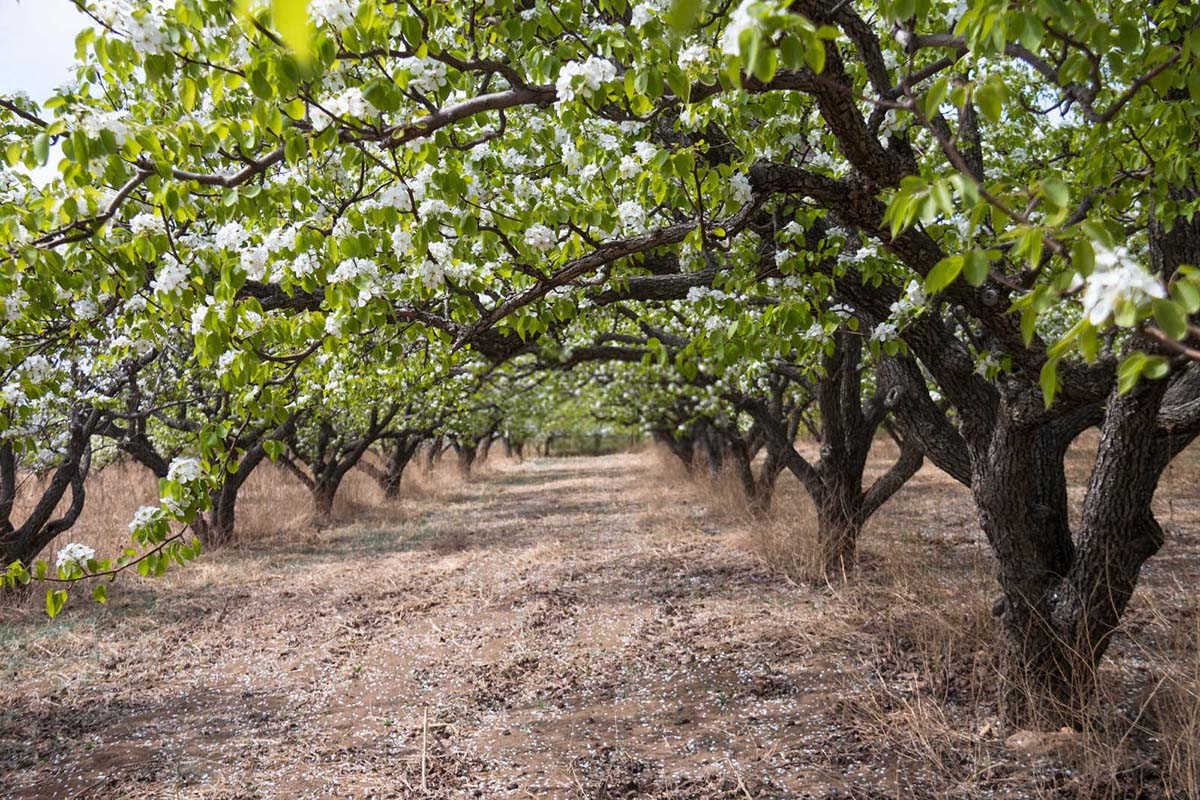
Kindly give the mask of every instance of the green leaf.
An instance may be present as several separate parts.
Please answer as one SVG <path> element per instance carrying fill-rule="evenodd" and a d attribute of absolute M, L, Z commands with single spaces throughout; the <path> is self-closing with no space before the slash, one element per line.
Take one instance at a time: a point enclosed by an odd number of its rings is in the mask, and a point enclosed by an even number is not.
<path fill-rule="evenodd" d="M 67 591 L 60 589 L 52 589 L 47 591 L 46 598 L 46 609 L 49 617 L 53 618 L 57 616 L 64 606 L 67 599 Z"/>
<path fill-rule="evenodd" d="M 1049 177 L 1042 181 L 1042 191 L 1046 198 L 1057 208 L 1065 208 L 1069 202 L 1069 191 L 1066 185 L 1060 179 L 1053 177 Z"/>
<path fill-rule="evenodd" d="M 251 89 L 256 96 L 263 99 L 271 99 L 274 95 L 274 89 L 268 76 L 265 65 L 260 64 L 249 73 L 249 81 Z"/>
<path fill-rule="evenodd" d="M 1148 356 L 1141 370 L 1143 375 L 1150 379 L 1156 380 L 1164 377 L 1169 373 L 1170 369 L 1169 363 L 1165 357 L 1161 356 Z"/>
<path fill-rule="evenodd" d="M 984 115 L 993 123 L 999 122 L 1003 112 L 1003 98 L 1000 91 L 995 84 L 990 82 L 977 87 L 974 95 Z"/>
<path fill-rule="evenodd" d="M 686 74 L 677 69 L 672 69 L 667 71 L 666 77 L 668 86 L 670 87 L 673 93 L 685 103 L 689 101 L 690 96 L 691 84 Z"/>
<path fill-rule="evenodd" d="M 1027 347 L 1031 342 L 1035 331 L 1035 327 L 1038 315 L 1036 310 L 1031 305 L 1022 310 L 1020 325 L 1023 342 Z"/>
<path fill-rule="evenodd" d="M 1085 238 L 1081 238 L 1076 240 L 1072 248 L 1072 266 L 1078 273 L 1085 276 L 1090 274 L 1094 270 L 1095 258 L 1093 246 L 1089 240 Z"/>
<path fill-rule="evenodd" d="M 36 135 L 33 140 L 32 145 L 32 151 L 34 158 L 39 165 L 45 165 L 48 159 L 49 149 L 49 136 L 44 132 Z"/>
<path fill-rule="evenodd" d="M 1040 372 L 1039 383 L 1043 392 L 1045 405 L 1047 409 L 1051 408 L 1058 385 L 1056 369 L 1057 371 L 1058 358 L 1051 358 L 1046 361 Z"/>
<path fill-rule="evenodd" d="M 949 82 L 949 75 L 943 75 L 932 84 L 926 95 L 924 105 L 925 109 L 925 113 L 927 117 L 934 115 L 944 101 L 948 92 Z"/>
<path fill-rule="evenodd" d="M 778 63 L 777 58 L 777 51 L 772 47 L 760 47 L 752 72 L 759 81 L 765 84 L 770 82 L 775 74 Z"/>
<path fill-rule="evenodd" d="M 954 255 L 941 259 L 927 275 L 924 282 L 924 289 L 927 294 L 933 294 L 940 291 L 956 279 L 963 267 L 964 261 L 962 255 Z"/>
<path fill-rule="evenodd" d="M 963 273 L 966 281 L 972 286 L 981 286 L 988 277 L 989 262 L 985 252 L 979 249 L 971 249 L 966 253 Z"/>
<path fill-rule="evenodd" d="M 1196 313 L 1200 308 L 1200 288 L 1186 278 L 1173 283 L 1171 289 L 1172 296 L 1184 307 L 1189 314 Z"/>
<path fill-rule="evenodd" d="M 1124 359 L 1117 368 L 1118 388 L 1119 394 L 1125 394 L 1135 386 L 1140 376 L 1147 359 L 1147 355 L 1139 351 L 1133 353 Z"/>
<path fill-rule="evenodd" d="M 185 111 L 191 112 L 195 107 L 197 95 L 197 89 L 195 81 L 189 78 L 184 78 L 180 83 L 180 88 L 179 97 Z"/>
<path fill-rule="evenodd" d="M 678 31 L 686 31 L 691 29 L 699 19 L 701 8 L 700 0 L 672 0 L 666 15 L 666 19 L 669 26 Z"/>
<path fill-rule="evenodd" d="M 306 0 L 272 0 L 272 19 L 277 30 L 299 60 L 306 63 L 310 57 L 310 31 Z"/>
<path fill-rule="evenodd" d="M 934 182 L 931 186 L 931 194 L 938 208 L 948 216 L 954 214 L 954 209 L 948 184 L 940 180 Z"/>
<path fill-rule="evenodd" d="M 1156 321 L 1165 333 L 1173 339 L 1180 340 L 1187 335 L 1187 318 L 1184 309 L 1170 299 L 1155 299 L 1153 306 L 1153 312 Z"/>
<path fill-rule="evenodd" d="M 107 602 L 107 586 L 103 583 L 98 583 L 93 587 L 92 592 L 93 599 L 97 602 L 103 604 Z"/>
<path fill-rule="evenodd" d="M 824 68 L 826 59 L 826 54 L 825 45 L 823 41 L 815 36 L 811 36 L 806 40 L 804 53 L 805 61 L 814 73 L 822 73 Z"/>

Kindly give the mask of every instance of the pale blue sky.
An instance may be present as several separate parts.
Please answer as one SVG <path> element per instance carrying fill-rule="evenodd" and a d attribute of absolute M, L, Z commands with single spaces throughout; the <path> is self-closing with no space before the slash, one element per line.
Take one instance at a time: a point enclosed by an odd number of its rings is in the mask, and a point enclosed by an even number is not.
<path fill-rule="evenodd" d="M 56 87 L 68 81 L 72 76 L 71 68 L 74 58 L 74 37 L 89 21 L 69 0 L 0 0 L 0 93 L 8 94 L 17 91 L 25 91 L 36 101 L 43 102 Z"/>

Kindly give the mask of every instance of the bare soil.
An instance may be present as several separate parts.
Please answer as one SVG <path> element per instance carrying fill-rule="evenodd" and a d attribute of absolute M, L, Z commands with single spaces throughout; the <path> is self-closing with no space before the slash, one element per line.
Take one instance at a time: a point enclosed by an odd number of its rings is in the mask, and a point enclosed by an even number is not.
<path fill-rule="evenodd" d="M 772 521 L 744 518 L 724 486 L 683 482 L 650 453 L 494 464 L 479 478 L 359 514 L 332 531 L 297 530 L 247 540 L 156 581 L 121 579 L 102 608 L 77 596 L 58 620 L 45 620 L 36 597 L 19 602 L 0 616 L 0 759 L 4 795 L 13 798 L 818 798 L 1178 796 L 1179 768 L 1171 766 L 1183 721 L 1167 732 L 1154 713 L 1166 699 L 1182 713 L 1195 706 L 1197 534 L 1196 471 L 1173 477 L 1164 506 L 1172 541 L 1155 562 L 1104 677 L 1112 709 L 1094 731 L 1080 733 L 1081 747 L 1028 756 L 1011 750 L 998 720 L 990 560 L 965 491 L 927 466 L 864 534 L 863 567 L 848 587 L 812 586 L 766 564 L 756 553 L 765 530 L 804 532 L 808 512 L 793 485 L 782 487 Z"/>

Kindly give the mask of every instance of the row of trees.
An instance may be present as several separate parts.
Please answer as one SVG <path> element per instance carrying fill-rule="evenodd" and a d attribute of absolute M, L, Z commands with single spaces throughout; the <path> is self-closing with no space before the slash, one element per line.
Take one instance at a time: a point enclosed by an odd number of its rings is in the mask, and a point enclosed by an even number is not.
<path fill-rule="evenodd" d="M 1077 709 L 1146 562 L 1164 542 L 1149 505 L 1161 471 L 1200 431 L 1198 110 L 1200 38 L 1196 6 L 1174 2 L 886 0 L 868 14 L 841 0 L 492 2 L 489 6 L 322 0 L 294 18 L 287 3 L 81 3 L 94 24 L 78 37 L 79 78 L 42 105 L 17 97 L 2 100 L 7 171 L 0 211 L 4 457 L 0 498 L 11 497 L 18 464 L 55 470 L 47 508 L 0 536 L 25 560 L 71 522 L 49 517 L 70 490 L 81 502 L 90 436 L 112 433 L 161 469 L 171 451 L 200 459 L 203 474 L 164 475 L 164 505 L 146 524 L 172 519 L 223 529 L 223 493 L 254 460 L 278 455 L 325 499 L 353 456 L 389 431 L 421 431 L 425 406 L 496 423 L 458 426 L 462 458 L 574 374 L 595 385 L 604 416 L 642 423 L 687 458 L 695 441 L 739 471 L 751 500 L 765 510 L 777 475 L 790 470 L 816 502 L 827 571 L 848 573 L 859 530 L 926 458 L 970 488 L 999 567 L 1000 615 L 1013 676 L 1039 707 Z M 1085 429 L 1099 428 L 1099 445 L 1077 525 L 1072 528 L 1063 461 L 1068 445 Z M 900 457 L 881 480 L 864 487 L 862 465 L 880 428 L 898 441 Z M 131 403 L 179 435 L 143 448 L 145 417 Z M 807 460 L 792 445 L 802 425 L 821 439 L 820 459 Z M 36 186 L 27 171 L 61 152 L 55 181 Z M 473 382 L 495 373 L 493 400 L 477 404 Z"/>

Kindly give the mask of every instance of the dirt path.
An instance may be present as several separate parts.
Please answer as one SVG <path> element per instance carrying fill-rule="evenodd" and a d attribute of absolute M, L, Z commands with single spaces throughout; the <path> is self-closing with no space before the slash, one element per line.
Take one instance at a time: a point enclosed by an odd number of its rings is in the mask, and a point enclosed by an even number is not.
<path fill-rule="evenodd" d="M 747 544 L 801 536 L 811 515 L 791 478 L 780 484 L 775 520 L 750 523 L 716 490 L 673 479 L 650 454 L 503 463 L 471 483 L 435 480 L 397 504 L 353 507 L 352 522 L 319 535 L 288 521 L 302 512 L 304 496 L 268 474 L 245 504 L 261 518 L 274 516 L 280 535 L 260 533 L 157 581 L 122 580 L 104 608 L 77 599 L 57 620 L 47 621 L 37 599 L 0 609 L 0 796 L 18 798 L 530 798 L 724 800 L 1164 797 L 1170 741 L 1198 749 L 1196 729 L 1169 720 L 1190 708 L 1200 610 L 1190 589 L 1200 578 L 1200 457 L 1169 474 L 1157 505 L 1171 539 L 1149 567 L 1101 675 L 1109 711 L 1076 754 L 1038 760 L 1009 749 L 999 720 L 993 565 L 966 491 L 928 465 L 871 521 L 854 581 L 838 591 L 802 587 L 763 568 Z M 868 466 L 875 475 L 891 463 L 885 447 Z M 1144 720 L 1168 720 L 1164 728 L 1146 728 Z"/>
<path fill-rule="evenodd" d="M 818 766 L 830 763 L 825 716 L 835 707 L 834 679 L 846 666 L 822 633 L 823 596 L 770 575 L 705 521 L 703 509 L 671 508 L 682 499 L 658 489 L 652 459 L 624 455 L 601 458 L 540 460 L 507 467 L 382 529 L 348 527 L 305 542 L 278 542 L 213 554 L 166 584 L 123 584 L 105 610 L 79 605 L 55 623 L 33 623 L 7 633 L 29 658 L 8 652 L 9 691 L 0 732 L 11 797 L 747 797 L 790 796 L 840 780 Z"/>

